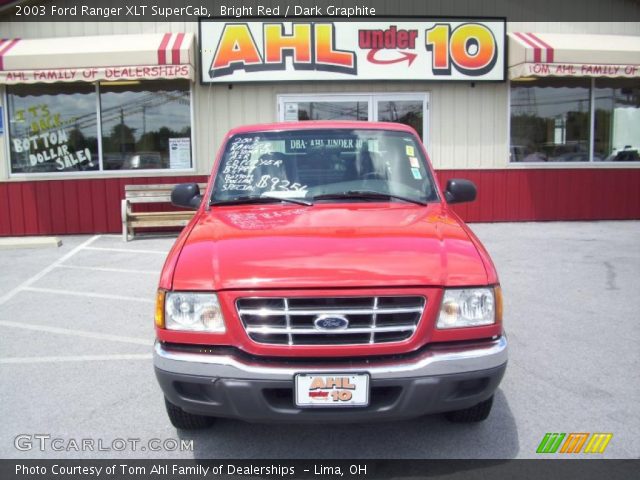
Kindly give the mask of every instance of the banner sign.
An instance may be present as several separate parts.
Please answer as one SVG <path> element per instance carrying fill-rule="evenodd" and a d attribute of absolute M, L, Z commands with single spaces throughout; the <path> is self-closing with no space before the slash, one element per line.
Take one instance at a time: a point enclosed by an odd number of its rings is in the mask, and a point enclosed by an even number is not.
<path fill-rule="evenodd" d="M 425 19 L 345 22 L 317 20 L 283 21 L 230 21 L 201 19 L 200 26 L 201 83 L 208 83 L 323 80 L 428 80 L 505 81 L 505 20 L 443 20 Z"/>
<path fill-rule="evenodd" d="M 511 79 L 516 79 L 524 77 L 549 77 L 553 76 L 564 77 L 590 77 L 597 78 L 601 77 L 616 78 L 636 78 L 640 77 L 640 65 L 590 64 L 571 64 L 549 63 L 524 63 L 509 68 L 509 75 Z"/>
<path fill-rule="evenodd" d="M 86 82 L 107 81 L 138 80 L 171 79 L 190 79 L 194 78 L 192 65 L 182 64 L 184 65 L 163 65 L 141 66 L 106 67 L 68 68 L 29 70 L 0 71 L 0 84 L 48 83 L 61 82 L 73 82 L 82 81 Z"/>

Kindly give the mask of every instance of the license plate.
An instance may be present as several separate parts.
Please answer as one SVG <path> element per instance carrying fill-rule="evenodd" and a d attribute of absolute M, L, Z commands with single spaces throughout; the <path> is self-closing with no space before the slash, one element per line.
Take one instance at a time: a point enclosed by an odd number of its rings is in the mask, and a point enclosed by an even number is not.
<path fill-rule="evenodd" d="M 295 379 L 295 395 L 296 405 L 300 407 L 366 407 L 369 403 L 369 375 L 365 373 L 361 374 L 324 373 L 322 374 L 296 374 Z"/>

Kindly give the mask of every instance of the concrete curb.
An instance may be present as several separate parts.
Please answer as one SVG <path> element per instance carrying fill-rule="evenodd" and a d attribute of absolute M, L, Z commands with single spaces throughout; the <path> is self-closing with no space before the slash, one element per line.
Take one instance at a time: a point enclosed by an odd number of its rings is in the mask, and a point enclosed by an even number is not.
<path fill-rule="evenodd" d="M 9 249 L 19 249 L 61 247 L 62 241 L 56 237 L 49 237 L 39 236 L 37 237 L 6 237 L 0 238 L 0 250 Z"/>

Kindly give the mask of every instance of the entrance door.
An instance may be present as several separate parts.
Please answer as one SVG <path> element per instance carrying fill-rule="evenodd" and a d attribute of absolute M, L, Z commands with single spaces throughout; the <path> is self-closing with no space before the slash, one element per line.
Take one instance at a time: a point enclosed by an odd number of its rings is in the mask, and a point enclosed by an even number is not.
<path fill-rule="evenodd" d="M 370 112 L 371 108 L 369 96 L 365 95 L 307 95 L 303 96 L 295 95 L 282 95 L 279 99 L 280 121 L 330 120 L 344 120 L 351 121 L 355 120 L 368 121 L 370 117 Z"/>
<path fill-rule="evenodd" d="M 405 124 L 414 128 L 425 143 L 427 142 L 428 122 L 428 93 L 395 93 L 373 94 L 338 94 L 280 95 L 278 99 L 279 121 L 329 120 L 349 120 L 393 122 Z"/>
<path fill-rule="evenodd" d="M 427 110 L 428 106 L 427 101 L 427 94 L 398 94 L 386 95 L 374 95 L 374 117 L 376 121 L 400 123 L 410 126 L 416 130 L 420 137 L 426 142 L 424 134 L 427 131 L 426 126 Z"/>

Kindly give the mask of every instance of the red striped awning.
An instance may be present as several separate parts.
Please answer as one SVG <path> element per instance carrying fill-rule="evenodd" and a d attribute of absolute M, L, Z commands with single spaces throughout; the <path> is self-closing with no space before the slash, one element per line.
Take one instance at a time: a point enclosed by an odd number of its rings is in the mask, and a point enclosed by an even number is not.
<path fill-rule="evenodd" d="M 194 35 L 190 33 L 160 33 L 154 34 L 90 36 L 82 37 L 63 37 L 43 39 L 0 39 L 0 84 L 71 82 L 80 81 L 88 82 L 184 78 L 194 80 Z"/>
<path fill-rule="evenodd" d="M 537 77 L 607 77 L 635 78 L 640 77 L 640 36 L 604 35 L 536 33 L 526 32 L 510 32 L 509 37 L 509 78 L 514 79 Z"/>

